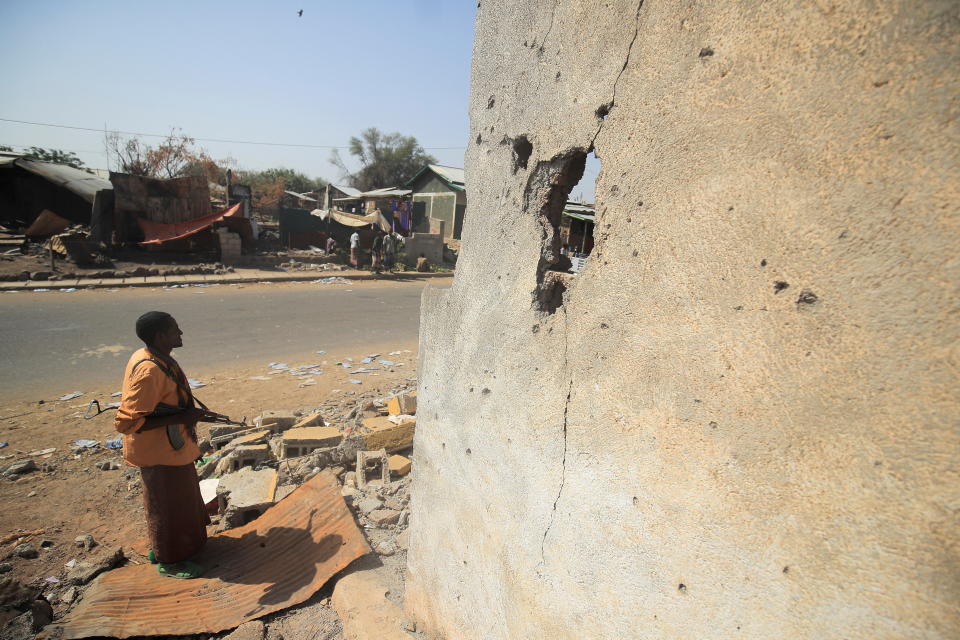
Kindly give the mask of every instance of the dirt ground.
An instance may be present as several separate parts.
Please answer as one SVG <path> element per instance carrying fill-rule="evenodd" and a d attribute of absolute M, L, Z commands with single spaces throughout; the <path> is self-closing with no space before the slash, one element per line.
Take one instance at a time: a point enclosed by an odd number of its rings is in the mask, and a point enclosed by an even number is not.
<path fill-rule="evenodd" d="M 92 534 L 100 548 L 122 547 L 130 562 L 141 562 L 145 530 L 139 483 L 135 471 L 123 465 L 121 452 L 104 448 L 104 441 L 118 436 L 113 427 L 113 411 L 86 421 L 82 416 L 91 398 L 98 398 L 101 403 L 120 400 L 111 396 L 119 387 L 104 387 L 72 399 L 27 400 L 6 403 L 0 415 L 0 442 L 9 442 L 0 451 L 0 467 L 28 458 L 34 459 L 40 470 L 0 480 L 0 540 L 0 561 L 10 562 L 12 570 L 3 577 L 41 588 L 43 593 L 60 591 L 71 560 L 82 561 L 88 553 L 73 544 L 77 535 Z M 295 376 L 288 371 L 275 371 L 265 363 L 220 370 L 218 374 L 202 379 L 206 386 L 194 391 L 212 410 L 252 422 L 264 409 L 320 411 L 328 422 L 337 426 L 356 405 L 384 396 L 401 387 L 415 388 L 417 344 L 373 345 L 363 352 L 304 353 L 299 361 L 286 361 L 291 367 L 321 363 L 323 374 Z M 377 372 L 352 375 L 337 363 L 352 358 L 357 367 L 375 366 L 359 364 L 363 357 L 374 354 L 399 364 L 381 367 Z M 41 553 L 36 559 L 14 557 L 12 551 L 22 533 Z M 296 616 L 319 618 L 314 622 L 330 633 L 318 637 L 338 637 L 336 615 L 329 621 L 322 612 L 303 613 Z M 80 439 L 98 440 L 99 447 L 75 452 L 73 442 Z M 383 562 L 395 566 L 397 581 L 402 580 L 402 558 L 395 556 Z M 120 469 L 101 471 L 96 464 L 110 460 L 120 463 Z M 61 603 L 53 607 L 59 617 L 68 608 Z M 209 425 L 200 425 L 200 437 L 208 435 Z M 349 378 L 362 380 L 362 384 L 348 383 Z M 39 392 L 24 397 L 45 397 Z M 323 600 L 323 591 L 313 599 Z M 293 616 L 291 612 L 273 617 Z M 300 623 L 292 619 L 287 626 Z"/>

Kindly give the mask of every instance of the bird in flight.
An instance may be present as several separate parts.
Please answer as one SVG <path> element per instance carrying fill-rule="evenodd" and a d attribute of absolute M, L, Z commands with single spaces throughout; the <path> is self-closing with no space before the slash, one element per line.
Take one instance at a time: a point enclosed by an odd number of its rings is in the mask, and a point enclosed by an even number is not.
<path fill-rule="evenodd" d="M 303 13 L 303 9 L 300 9 L 298 12 L 298 17 L 302 17 Z"/>

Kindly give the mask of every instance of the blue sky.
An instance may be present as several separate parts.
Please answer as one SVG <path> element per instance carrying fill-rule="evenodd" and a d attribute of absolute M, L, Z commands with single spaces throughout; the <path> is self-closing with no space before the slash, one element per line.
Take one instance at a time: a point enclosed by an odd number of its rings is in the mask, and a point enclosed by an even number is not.
<path fill-rule="evenodd" d="M 350 3 L 321 0 L 230 2 L 203 0 L 156 3 L 129 1 L 89 1 L 0 2 L 0 39 L 9 53 L 0 64 L 0 118 L 93 128 L 99 131 L 81 131 L 0 121 L 0 144 L 21 148 L 35 146 L 75 151 L 89 167 L 108 169 L 102 129 L 167 135 L 174 127 L 193 138 L 215 158 L 233 157 L 242 168 L 288 167 L 335 182 L 340 174 L 329 162 L 330 150 L 203 141 L 209 139 L 337 146 L 351 171 L 358 166 L 344 149 L 350 137 L 369 127 L 414 136 L 442 164 L 462 167 L 469 126 L 467 110 L 476 3 L 471 0 L 356 0 Z M 589 160 L 584 180 L 571 197 L 592 200 L 598 162 Z M 154 145 L 160 138 L 144 137 L 143 141 Z"/>
<path fill-rule="evenodd" d="M 9 53 L 0 65 L 0 118 L 148 133 L 166 133 L 175 126 L 191 137 L 320 145 L 345 146 L 350 137 L 371 126 L 415 136 L 424 147 L 449 147 L 428 150 L 442 163 L 461 167 L 469 133 L 467 110 L 475 3 L 444 0 L 224 2 L 207 1 L 150 3 L 126 2 L 5 2 L 0 5 L 0 37 Z M 313 176 L 337 179 L 337 171 L 328 161 L 330 150 L 199 142 L 215 158 L 231 156 L 244 168 L 292 167 Z M 74 151 L 91 167 L 106 168 L 103 134 L 0 122 L 0 144 L 22 147 L 33 145 Z"/>

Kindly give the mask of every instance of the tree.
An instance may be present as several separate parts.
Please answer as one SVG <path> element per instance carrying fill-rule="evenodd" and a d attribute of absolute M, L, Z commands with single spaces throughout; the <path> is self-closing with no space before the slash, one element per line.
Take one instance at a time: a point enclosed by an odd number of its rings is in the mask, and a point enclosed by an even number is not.
<path fill-rule="evenodd" d="M 184 171 L 198 157 L 193 149 L 195 140 L 181 133 L 172 132 L 155 148 L 145 144 L 135 137 L 125 138 L 118 132 L 111 132 L 106 135 L 106 144 L 109 152 L 116 157 L 117 165 L 120 172 L 140 176 L 168 179 L 185 175 Z"/>
<path fill-rule="evenodd" d="M 341 169 L 349 183 L 362 191 L 402 185 L 414 176 L 424 164 L 435 163 L 436 159 L 426 153 L 414 136 L 404 136 L 399 133 L 384 134 L 376 128 L 372 127 L 362 132 L 360 137 L 351 137 L 349 144 L 349 152 L 359 160 L 361 167 L 357 172 L 350 174 L 337 150 L 332 151 L 330 162 Z"/>
<path fill-rule="evenodd" d="M 323 189 L 327 184 L 322 178 L 310 178 L 301 172 L 288 168 L 279 167 L 258 171 L 242 171 L 235 177 L 236 181 L 248 184 L 253 192 L 253 206 L 257 209 L 276 206 L 286 190 L 302 193 Z"/>
<path fill-rule="evenodd" d="M 84 164 L 75 153 L 56 149 L 47 149 L 32 146 L 27 149 L 24 155 L 27 158 L 39 161 L 65 165 L 78 169 L 82 169 L 86 168 Z"/>

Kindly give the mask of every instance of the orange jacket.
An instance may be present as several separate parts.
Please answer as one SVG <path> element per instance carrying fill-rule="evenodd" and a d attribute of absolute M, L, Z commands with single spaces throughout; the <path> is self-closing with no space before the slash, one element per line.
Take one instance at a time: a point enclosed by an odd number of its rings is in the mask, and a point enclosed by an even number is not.
<path fill-rule="evenodd" d="M 134 371 L 133 366 L 147 358 L 158 359 L 145 348 L 136 351 L 129 360 L 124 375 L 121 404 L 117 411 L 115 422 L 115 429 L 123 435 L 123 451 L 125 461 L 132 466 L 145 467 L 159 465 L 179 466 L 193 463 L 200 455 L 199 448 L 184 425 L 176 425 L 185 444 L 177 451 L 170 444 L 166 428 L 159 428 L 142 432 L 138 431 L 148 415 L 154 411 L 159 403 L 177 406 L 188 406 L 188 395 L 154 363 L 149 361 L 140 363 Z M 173 374 L 182 374 L 178 364 Z"/>

